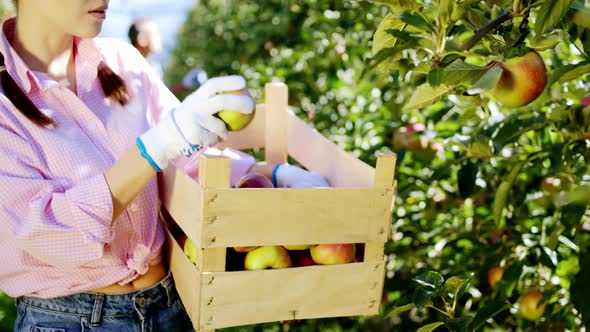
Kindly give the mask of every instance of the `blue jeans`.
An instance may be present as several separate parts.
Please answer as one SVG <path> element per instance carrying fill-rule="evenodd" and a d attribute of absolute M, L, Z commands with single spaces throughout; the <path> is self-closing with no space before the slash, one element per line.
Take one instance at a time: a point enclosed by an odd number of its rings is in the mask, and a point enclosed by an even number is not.
<path fill-rule="evenodd" d="M 93 293 L 84 293 L 50 299 L 44 299 L 32 297 L 17 297 L 17 316 L 14 327 L 14 331 L 36 332 L 77 332 L 87 331 L 100 332 L 107 331 L 111 332 L 194 331 L 193 327 L 176 291 L 170 272 L 167 277 L 151 288 L 122 295 L 112 295 Z"/>

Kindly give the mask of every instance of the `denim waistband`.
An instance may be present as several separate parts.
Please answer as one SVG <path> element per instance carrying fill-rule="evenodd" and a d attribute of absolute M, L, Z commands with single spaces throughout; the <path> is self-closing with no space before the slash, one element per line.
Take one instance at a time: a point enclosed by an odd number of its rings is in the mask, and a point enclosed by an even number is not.
<path fill-rule="evenodd" d="M 178 296 L 174 287 L 174 282 L 170 271 L 168 275 L 157 284 L 149 288 L 125 294 L 115 295 L 96 293 L 83 293 L 62 297 L 47 299 L 26 296 L 17 298 L 17 301 L 22 302 L 27 305 L 40 309 L 79 316 L 87 316 L 92 317 L 92 321 L 96 321 L 103 317 L 129 316 L 139 313 L 145 315 L 154 305 L 164 305 L 169 306 Z"/>

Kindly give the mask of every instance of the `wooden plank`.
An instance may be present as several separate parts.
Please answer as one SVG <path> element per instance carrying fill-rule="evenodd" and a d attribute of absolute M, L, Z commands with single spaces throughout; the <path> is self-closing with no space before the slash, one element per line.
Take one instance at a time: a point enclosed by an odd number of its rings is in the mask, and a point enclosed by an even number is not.
<path fill-rule="evenodd" d="M 263 148 L 265 144 L 266 135 L 265 137 L 266 117 L 265 119 L 266 108 L 264 104 L 260 104 L 256 106 L 256 113 L 251 123 L 245 128 L 239 131 L 230 132 L 227 139 L 219 143 L 216 147 L 222 149 L 226 147 L 231 147 L 235 149 L 242 150 L 254 148 Z"/>
<path fill-rule="evenodd" d="M 353 316 L 373 314 L 378 311 L 381 294 L 380 287 L 383 281 L 384 261 L 376 263 L 358 263 L 328 266 L 317 266 L 272 270 L 228 272 L 224 273 L 204 273 L 202 294 L 203 302 L 201 315 L 203 328 L 219 328 L 284 320 Z"/>
<path fill-rule="evenodd" d="M 397 157 L 394 153 L 389 153 L 378 156 L 375 173 L 374 184 L 375 188 L 392 188 L 394 185 L 394 177 Z M 378 261 L 382 259 L 384 254 L 384 242 L 380 241 L 365 242 L 365 248 L 364 261 Z M 389 218 L 387 218 L 386 222 L 383 226 L 386 231 L 387 237 L 388 239 L 391 227 L 391 221 L 393 210 L 393 204 L 396 197 L 392 197 L 389 208 Z"/>
<path fill-rule="evenodd" d="M 203 195 L 203 190 L 200 185 L 181 170 L 172 165 L 164 170 L 159 179 L 160 188 L 159 192 L 161 204 L 166 208 L 170 215 L 188 237 L 192 239 L 195 243 L 197 247 L 201 247 L 201 226 L 202 222 L 201 203 Z"/>
<path fill-rule="evenodd" d="M 210 156 L 204 154 L 200 156 L 199 165 L 199 181 L 206 191 L 210 188 L 230 188 L 230 162 L 228 158 L 224 157 Z M 225 271 L 226 252 L 226 248 L 215 247 L 217 248 L 206 248 L 197 250 L 197 261 L 199 270 L 202 271 L 212 272 Z M 207 201 L 202 201 L 203 209 L 208 205 Z M 210 238 L 211 243 L 215 241 L 215 238 Z M 214 222 L 216 220 L 210 219 Z"/>
<path fill-rule="evenodd" d="M 270 164 L 283 163 L 287 162 L 288 146 L 287 115 L 288 107 L 288 91 L 287 86 L 283 83 L 278 83 L 275 82 L 266 84 L 265 88 L 266 108 L 265 120 L 266 125 L 265 130 L 265 161 Z M 305 141 L 299 141 L 300 144 Z M 301 144 L 305 146 L 308 144 Z"/>
<path fill-rule="evenodd" d="M 326 138 L 316 130 L 312 128 L 292 113 L 288 115 L 288 154 L 308 169 L 318 172 L 327 179 L 333 187 L 369 187 L 373 186 L 375 170 L 369 165 L 356 158 Z"/>
<path fill-rule="evenodd" d="M 166 228 L 166 252 L 168 263 L 174 279 L 176 288 L 196 331 L 199 331 L 200 313 L 200 299 L 201 273 L 193 263 L 187 258 L 182 249 Z"/>
<path fill-rule="evenodd" d="M 393 197 L 393 188 L 276 188 L 207 189 L 205 193 L 203 211 L 203 247 L 222 247 L 260 245 L 307 244 L 328 243 L 363 243 L 373 241 L 385 242 L 387 234 L 385 226 L 391 218 L 391 201 Z"/>

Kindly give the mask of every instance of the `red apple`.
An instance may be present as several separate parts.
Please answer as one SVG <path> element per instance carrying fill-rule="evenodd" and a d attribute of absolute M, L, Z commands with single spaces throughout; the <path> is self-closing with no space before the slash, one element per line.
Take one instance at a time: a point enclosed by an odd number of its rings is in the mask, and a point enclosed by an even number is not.
<path fill-rule="evenodd" d="M 321 244 L 319 245 L 313 246 L 310 250 L 313 260 L 318 264 L 324 265 L 341 264 L 351 263 L 355 257 L 355 248 L 354 244 Z"/>
<path fill-rule="evenodd" d="M 300 267 L 307 266 L 316 265 L 308 249 L 304 251 L 295 251 L 290 253 L 291 258 L 293 263 L 293 266 Z"/>
<path fill-rule="evenodd" d="M 590 95 L 589 95 L 582 97 L 580 101 L 580 105 L 583 107 L 587 107 L 590 106 Z"/>
<path fill-rule="evenodd" d="M 292 266 L 292 262 L 288 253 L 287 250 L 280 246 L 261 246 L 247 253 L 244 266 L 246 270 L 253 270 L 274 269 L 287 268 Z"/>
<path fill-rule="evenodd" d="M 272 183 L 268 178 L 261 174 L 255 172 L 251 172 L 246 174 L 239 180 L 235 186 L 237 188 L 272 188 L 274 187 Z"/>
<path fill-rule="evenodd" d="M 504 272 L 504 268 L 499 266 L 493 268 L 488 271 L 488 281 L 489 285 L 493 288 L 500 281 L 502 277 Z"/>
<path fill-rule="evenodd" d="M 543 59 L 537 51 L 532 50 L 522 56 L 510 58 L 503 63 L 499 63 L 498 66 L 503 69 L 501 76 L 497 84 L 490 92 L 492 96 L 504 105 L 508 107 L 518 107 L 526 105 L 533 101 L 542 94 L 547 82 L 547 71 Z"/>
<path fill-rule="evenodd" d="M 234 247 L 234 250 L 237 252 L 248 252 L 258 247 L 256 246 L 245 246 L 241 247 Z"/>
<path fill-rule="evenodd" d="M 541 318 L 544 312 L 546 304 L 545 303 L 539 306 L 539 304 L 542 299 L 542 294 L 538 291 L 533 289 L 528 291 L 522 295 L 519 299 L 519 312 L 521 317 L 528 320 L 532 321 L 536 321 Z"/>

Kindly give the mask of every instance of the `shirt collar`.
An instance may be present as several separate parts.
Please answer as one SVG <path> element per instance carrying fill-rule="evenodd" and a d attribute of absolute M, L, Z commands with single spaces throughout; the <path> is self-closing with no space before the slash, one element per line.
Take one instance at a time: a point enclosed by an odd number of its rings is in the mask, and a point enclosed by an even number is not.
<path fill-rule="evenodd" d="M 16 26 L 16 17 L 7 19 L 3 24 L 0 33 L 0 51 L 4 56 L 6 69 L 17 84 L 25 93 L 29 93 L 34 86 L 43 91 L 55 85 L 57 83 L 46 74 L 33 72 L 13 48 L 9 41 L 13 38 Z M 75 44 L 76 71 L 77 81 L 82 82 L 88 82 L 92 81 L 96 78 L 98 65 L 102 60 L 101 53 L 93 39 L 81 39 L 77 37 L 73 39 Z"/>

